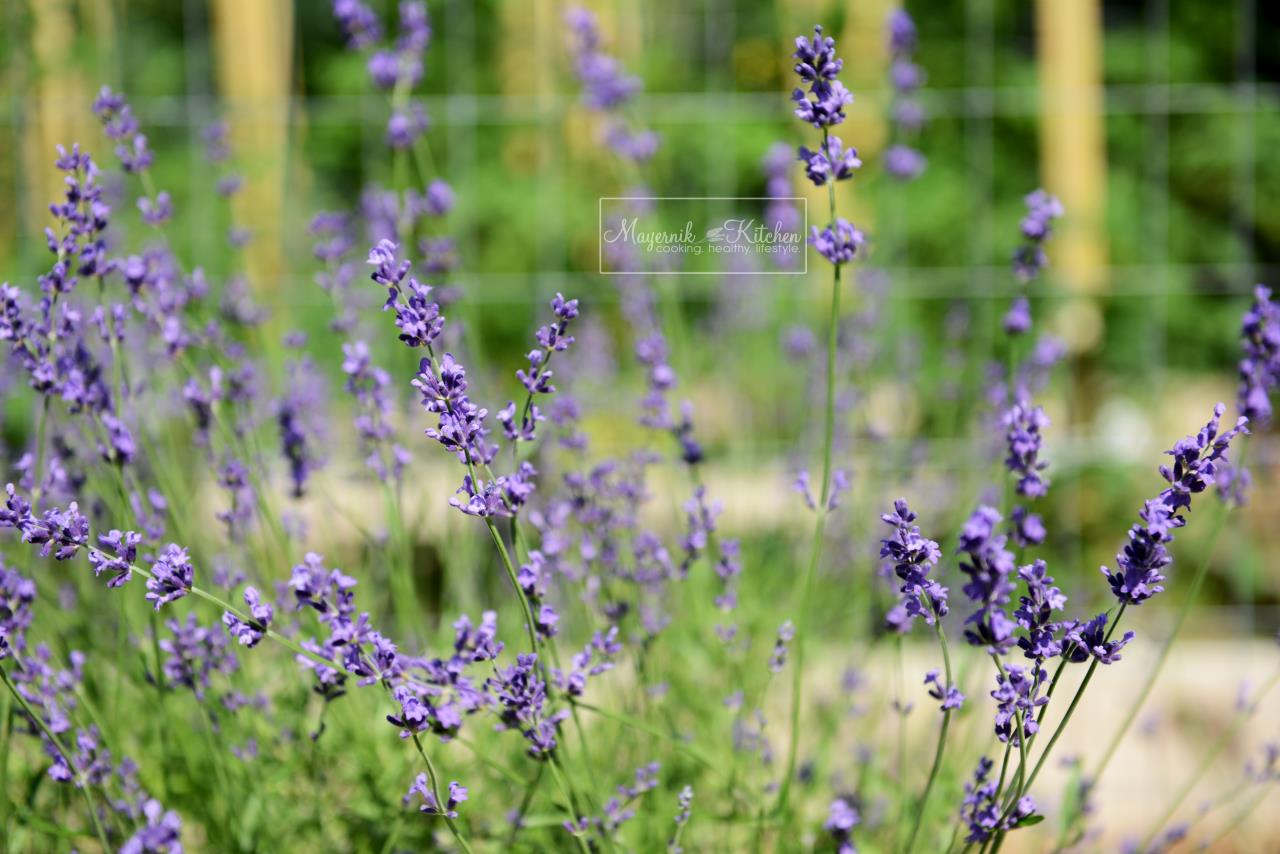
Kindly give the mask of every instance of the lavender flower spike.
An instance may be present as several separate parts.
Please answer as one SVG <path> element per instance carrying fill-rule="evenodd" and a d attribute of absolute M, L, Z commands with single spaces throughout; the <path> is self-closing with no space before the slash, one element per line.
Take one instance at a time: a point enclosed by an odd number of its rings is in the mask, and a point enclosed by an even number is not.
<path fill-rule="evenodd" d="M 898 499 L 894 504 L 894 513 L 881 515 L 882 520 L 895 529 L 893 536 L 882 541 L 880 557 L 893 561 L 894 572 L 903 583 L 900 587 L 901 601 L 889 615 L 890 623 L 909 626 L 913 618 L 920 617 L 929 625 L 948 612 L 948 591 L 935 580 L 928 577 L 930 570 L 938 563 L 941 553 L 938 543 L 924 537 L 914 522 L 917 517 L 909 508 L 905 499 Z"/>
<path fill-rule="evenodd" d="M 1140 514 L 1141 522 L 1129 530 L 1129 542 L 1117 557 L 1117 570 L 1101 567 L 1116 597 L 1121 604 L 1140 604 L 1162 590 L 1163 570 L 1173 562 L 1165 546 L 1174 539 L 1172 531 L 1186 525 L 1186 519 L 1177 513 L 1182 508 L 1190 509 L 1193 496 L 1204 491 L 1216 482 L 1218 469 L 1228 463 L 1227 455 L 1231 441 L 1238 435 L 1247 432 L 1247 418 L 1241 415 L 1234 428 L 1220 434 L 1220 421 L 1226 407 L 1220 403 L 1215 407 L 1213 418 L 1195 435 L 1182 439 L 1167 453 L 1174 458 L 1173 466 L 1160 466 L 1160 472 L 1169 485 L 1157 498 L 1146 502 Z"/>

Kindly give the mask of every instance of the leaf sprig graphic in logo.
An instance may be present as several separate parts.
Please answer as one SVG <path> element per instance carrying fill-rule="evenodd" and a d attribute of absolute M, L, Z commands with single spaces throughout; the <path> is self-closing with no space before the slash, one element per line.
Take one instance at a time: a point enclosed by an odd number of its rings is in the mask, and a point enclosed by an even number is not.
<path fill-rule="evenodd" d="M 724 226 L 719 226 L 709 229 L 706 233 L 706 238 L 709 243 L 722 243 L 725 241 L 724 230 Z"/>

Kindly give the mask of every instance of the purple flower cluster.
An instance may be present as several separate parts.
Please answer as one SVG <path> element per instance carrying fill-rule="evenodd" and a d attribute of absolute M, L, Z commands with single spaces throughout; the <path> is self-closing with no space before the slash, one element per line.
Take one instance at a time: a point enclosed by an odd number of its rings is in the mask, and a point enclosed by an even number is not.
<path fill-rule="evenodd" d="M 388 716 L 389 722 L 402 729 L 402 737 L 428 730 L 445 742 L 456 735 L 467 717 L 493 705 L 493 700 L 468 674 L 467 670 L 475 665 L 495 660 L 504 647 L 497 639 L 496 614 L 490 611 L 483 614 L 478 627 L 464 614 L 453 625 L 456 637 L 448 658 L 405 659 L 403 663 L 409 677 L 394 691 L 401 708 L 400 715 Z"/>
<path fill-rule="evenodd" d="M 197 699 L 203 699 L 211 684 L 211 678 L 214 673 L 230 673 L 236 669 L 237 661 L 228 647 L 226 635 L 220 629 L 198 625 L 196 614 L 188 614 L 185 623 L 172 618 L 166 624 L 171 636 L 159 640 L 159 647 L 166 657 L 162 666 L 165 679 L 169 685 L 176 685 L 190 689 Z"/>
<path fill-rule="evenodd" d="M 553 669 L 552 674 L 556 687 L 572 697 L 578 697 L 584 694 L 588 680 L 612 669 L 615 665 L 615 658 L 622 650 L 622 646 L 618 641 L 618 628 L 615 624 L 606 632 L 595 632 L 591 641 L 571 659 L 572 668 L 567 674 Z"/>
<path fill-rule="evenodd" d="M 969 830 L 964 842 L 971 844 L 984 843 L 998 832 L 1012 828 L 1035 813 L 1035 804 L 1030 796 L 1022 796 L 1007 817 L 1003 813 L 1000 798 L 1000 792 L 997 782 L 989 778 L 994 764 L 986 757 L 982 757 L 971 781 L 966 783 L 961 815 Z"/>
<path fill-rule="evenodd" d="M 288 585 L 293 591 L 297 606 L 314 610 L 329 634 L 319 643 L 313 638 L 301 643 L 302 648 L 313 655 L 296 655 L 297 663 L 316 677 L 314 690 L 328 701 L 344 694 L 347 675 L 357 676 L 357 685 L 366 686 L 381 682 L 389 685 L 398 683 L 402 676 L 404 664 L 393 642 L 373 627 L 368 613 L 356 611 L 354 592 L 358 582 L 338 569 L 328 569 L 321 554 L 307 553 L 303 562 L 294 567 Z M 256 622 L 264 622 L 265 611 L 254 615 Z"/>
<path fill-rule="evenodd" d="M 841 140 L 834 136 L 828 136 L 818 150 L 811 150 L 803 145 L 798 148 L 799 160 L 804 163 L 806 175 L 815 186 L 823 186 L 830 182 L 849 179 L 862 164 L 854 148 L 845 149 Z"/>
<path fill-rule="evenodd" d="M 840 123 L 845 119 L 844 107 L 853 102 L 853 96 L 837 78 L 843 66 L 843 61 L 835 56 L 835 39 L 823 35 L 822 26 L 815 26 L 813 37 L 796 37 L 796 51 L 791 55 L 796 59 L 795 72 L 808 87 L 808 92 L 800 88 L 793 90 L 792 100 L 796 102 L 795 116 L 821 130 Z"/>
<path fill-rule="evenodd" d="M 1043 497 L 1050 483 L 1041 473 L 1049 464 L 1039 458 L 1043 440 L 1042 431 L 1051 423 L 1042 408 L 1023 401 L 1015 401 L 1003 414 L 1008 452 L 1004 465 L 1019 478 L 1015 489 L 1018 495 L 1031 499 Z"/>
<path fill-rule="evenodd" d="M 939 670 L 928 670 L 923 683 L 930 686 L 928 694 L 935 699 L 941 701 L 941 711 L 946 711 L 958 709 L 964 704 L 965 696 L 952 684 L 944 685 L 941 680 Z"/>
<path fill-rule="evenodd" d="M 1178 441 L 1168 453 L 1174 459 L 1173 466 L 1160 466 L 1161 476 L 1170 484 L 1157 498 L 1147 502 L 1139 514 L 1141 522 L 1130 529 L 1128 542 L 1116 559 L 1117 567 L 1114 571 L 1104 566 L 1101 571 L 1107 578 L 1113 593 L 1121 604 L 1140 604 L 1163 590 L 1163 570 L 1173 562 L 1165 546 L 1173 540 L 1173 531 L 1187 522 L 1177 511 L 1191 508 L 1192 496 L 1204 491 L 1216 482 L 1218 467 L 1226 465 L 1230 443 L 1238 434 L 1247 433 L 1247 418 L 1241 415 L 1234 427 L 1220 434 L 1220 422 L 1226 406 L 1218 404 L 1210 421 L 1197 434 Z"/>
<path fill-rule="evenodd" d="M 117 144 L 115 151 L 125 172 L 139 174 L 147 170 L 155 158 L 148 146 L 147 138 L 140 131 L 138 122 L 125 98 L 104 85 L 93 104 L 93 112 L 99 119 L 107 136 Z"/>
<path fill-rule="evenodd" d="M 424 347 L 430 349 L 443 330 L 445 321 L 438 303 L 431 298 L 432 288 L 410 275 L 411 261 L 397 259 L 397 245 L 390 240 L 382 239 L 369 251 L 368 262 L 374 269 L 370 279 L 387 288 L 388 294 L 383 310 L 395 310 L 395 323 L 400 332 L 399 339 L 411 348 Z"/>
<path fill-rule="evenodd" d="M 894 528 L 893 536 L 881 541 L 880 557 L 891 562 L 895 573 L 902 583 L 899 589 L 902 598 L 886 617 L 887 624 L 896 631 L 904 632 L 909 630 L 915 618 L 920 617 L 929 625 L 948 613 L 948 590 L 928 575 L 941 556 L 941 550 L 936 542 L 924 537 L 914 523 L 917 517 L 909 508 L 905 498 L 894 501 L 894 512 L 880 516 L 884 522 Z"/>
<path fill-rule="evenodd" d="M 965 557 L 960 563 L 960 569 L 968 578 L 962 590 L 978 609 L 965 620 L 965 637 L 971 645 L 984 646 L 993 654 L 1003 654 L 1013 645 L 1016 626 L 1005 610 L 1016 587 L 1011 578 L 1015 570 L 1015 556 L 1006 548 L 1007 537 L 998 530 L 1001 514 L 990 506 L 979 506 L 963 526 L 959 540 L 959 550 Z"/>
<path fill-rule="evenodd" d="M 435 794 L 431 791 L 427 775 L 419 772 L 403 800 L 406 805 L 411 803 L 414 795 L 420 796 L 422 802 L 418 809 L 422 812 L 435 815 L 443 815 L 450 819 L 458 819 L 457 805 L 468 800 L 468 789 L 455 781 L 451 781 L 448 785 L 448 795 L 443 810 L 438 803 Z"/>
<path fill-rule="evenodd" d="M 1000 742 L 1018 745 L 1025 739 L 1033 738 L 1038 729 L 1035 711 L 1049 702 L 1049 698 L 1038 693 L 1046 686 L 1047 674 L 1041 667 L 1024 668 L 1018 665 L 1008 664 L 998 675 L 996 689 L 990 694 L 997 702 L 997 710 L 995 718 L 995 732 Z M 1016 726 L 1020 720 L 1021 727 Z"/>
<path fill-rule="evenodd" d="M 146 583 L 147 593 L 145 598 L 154 603 L 154 609 L 158 611 L 164 605 L 182 598 L 190 592 L 194 579 L 194 571 L 186 549 L 170 542 L 155 558 L 151 558 L 150 575 Z"/>
<path fill-rule="evenodd" d="M 864 233 L 844 218 L 837 218 L 833 224 L 820 229 L 816 226 L 811 226 L 809 242 L 818 252 L 832 264 L 837 266 L 851 262 L 859 249 L 865 242 Z"/>
<path fill-rule="evenodd" d="M 500 708 L 500 717 L 503 727 L 519 731 L 529 743 L 528 755 L 536 759 L 547 759 L 556 750 L 558 725 L 568 716 L 568 711 L 550 712 L 548 708 L 546 685 L 539 673 L 538 655 L 534 654 L 519 654 L 515 665 L 495 668 L 494 676 L 486 682 L 486 687 L 494 697 Z"/>

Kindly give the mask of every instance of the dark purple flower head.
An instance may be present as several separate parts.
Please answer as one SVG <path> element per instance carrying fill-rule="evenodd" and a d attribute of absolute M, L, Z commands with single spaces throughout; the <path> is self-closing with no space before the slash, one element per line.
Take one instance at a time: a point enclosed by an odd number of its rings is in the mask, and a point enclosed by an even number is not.
<path fill-rule="evenodd" d="M 808 95 L 801 89 L 795 89 L 791 99 L 797 103 L 793 113 L 803 121 L 818 128 L 830 127 L 843 122 L 846 117 L 844 108 L 853 102 L 853 96 L 839 80 L 830 82 L 818 81 L 813 84 Z"/>
<path fill-rule="evenodd" d="M 1119 651 L 1136 637 L 1133 631 L 1127 631 L 1119 640 L 1107 641 L 1108 614 L 1104 611 L 1086 623 L 1075 622 L 1065 628 L 1064 641 L 1066 648 L 1065 657 L 1072 662 L 1080 663 L 1095 657 L 1100 664 L 1110 664 L 1121 659 Z"/>
<path fill-rule="evenodd" d="M 895 529 L 892 536 L 881 541 L 880 557 L 892 561 L 894 573 L 903 582 L 899 588 L 901 595 L 899 615 L 893 621 L 908 624 L 918 616 L 930 625 L 948 612 L 948 590 L 928 575 L 942 554 L 938 544 L 922 535 L 918 526 L 913 524 L 917 517 L 909 508 L 904 498 L 894 502 L 894 512 L 880 516 L 884 522 Z"/>
<path fill-rule="evenodd" d="M 37 589 L 33 581 L 0 563 L 0 660 L 6 657 L 14 650 L 21 652 L 26 648 L 26 632 L 32 621 L 32 607 L 36 599 Z"/>
<path fill-rule="evenodd" d="M 417 103 L 411 103 L 406 108 L 393 111 L 387 123 L 385 140 L 388 146 L 397 150 L 407 150 L 429 129 L 430 121 L 423 107 Z"/>
<path fill-rule="evenodd" d="M 538 657 L 533 654 L 520 654 L 515 665 L 505 668 L 496 668 L 493 677 L 485 683 L 499 705 L 501 721 L 505 727 L 520 731 L 529 743 L 529 754 L 536 759 L 544 759 L 554 751 L 557 745 L 557 727 L 567 713 L 561 712 L 548 715 L 546 707 L 546 685 L 538 673 Z"/>
<path fill-rule="evenodd" d="M 1102 571 L 1107 577 L 1113 593 L 1121 603 L 1138 604 L 1163 591 L 1161 583 L 1165 578 L 1161 571 L 1173 563 L 1165 545 L 1173 540 L 1172 530 L 1185 524 L 1185 520 L 1173 514 L 1168 505 L 1158 499 L 1147 501 L 1139 514 L 1142 521 L 1129 530 L 1129 541 L 1117 556 L 1117 570 L 1113 572 L 1104 566 Z"/>
<path fill-rule="evenodd" d="M 1117 570 L 1101 567 L 1118 601 L 1124 604 L 1139 604 L 1162 590 L 1163 570 L 1173 562 L 1165 546 L 1173 540 L 1173 531 L 1186 523 L 1185 518 L 1176 514 L 1183 508 L 1190 509 L 1193 496 L 1204 491 L 1216 482 L 1218 469 L 1228 464 L 1227 456 L 1231 441 L 1242 433 L 1247 433 L 1247 419 L 1242 415 L 1233 428 L 1220 434 L 1220 421 L 1226 407 L 1220 403 L 1215 407 L 1213 418 L 1196 434 L 1180 440 L 1168 454 L 1174 458 L 1173 466 L 1160 466 L 1161 475 L 1170 484 L 1157 498 L 1146 502 L 1140 514 L 1141 521 L 1129 530 L 1129 541 L 1117 558 Z"/>
<path fill-rule="evenodd" d="M 1059 625 L 1053 621 L 1053 615 L 1064 607 L 1067 599 L 1053 583 L 1054 579 L 1047 574 L 1047 566 L 1043 560 L 1037 560 L 1034 564 L 1020 568 L 1017 573 L 1027 586 L 1027 594 L 1020 598 L 1020 604 L 1013 614 L 1018 623 L 1027 633 L 1026 637 L 1018 638 L 1018 644 L 1028 658 L 1039 659 L 1054 657 L 1062 652 L 1062 644 L 1054 635 Z"/>
<path fill-rule="evenodd" d="M 1015 251 L 1013 261 L 1015 276 L 1026 283 L 1038 277 L 1040 273 L 1048 264 L 1048 259 L 1043 250 L 1043 244 L 1050 235 L 1053 221 L 1063 215 L 1064 210 L 1060 202 L 1040 188 L 1024 197 L 1028 212 L 1019 226 L 1024 242 Z"/>
<path fill-rule="evenodd" d="M 1226 456 L 1230 443 L 1238 434 L 1247 433 L 1248 418 L 1242 415 L 1238 420 L 1235 427 L 1219 435 L 1221 417 L 1225 411 L 1225 406 L 1220 403 L 1215 406 L 1213 418 L 1195 435 L 1187 437 L 1177 442 L 1167 454 L 1174 458 L 1173 466 L 1160 466 L 1161 475 L 1170 485 L 1160 496 L 1174 513 L 1181 508 L 1190 508 L 1192 496 L 1203 491 L 1215 483 L 1217 466 L 1226 462 Z"/>
<path fill-rule="evenodd" d="M 824 36 L 821 25 L 815 25 L 813 37 L 797 36 L 795 42 L 796 50 L 792 55 L 797 61 L 795 71 L 804 82 L 812 83 L 821 80 L 834 80 L 843 67 L 843 61 L 835 56 L 835 42 L 833 38 Z"/>
<path fill-rule="evenodd" d="M 53 555 L 56 560 L 65 561 L 75 556 L 79 549 L 87 545 L 89 534 L 89 525 L 87 517 L 80 513 L 77 502 L 71 502 L 65 511 L 55 507 L 45 511 L 43 517 L 35 517 L 29 502 L 17 493 L 14 484 L 6 484 L 7 499 L 5 507 L 0 510 L 0 528 L 13 528 L 19 532 L 24 542 L 39 546 L 41 558 Z"/>
<path fill-rule="evenodd" d="M 1046 685 L 1047 673 L 1037 666 L 1026 668 L 1009 663 L 998 677 L 996 690 L 992 691 L 990 696 L 997 701 L 997 712 L 995 718 L 995 732 L 1001 742 L 1011 742 L 1017 746 L 1023 737 L 1032 737 L 1039 729 L 1036 719 L 1038 708 L 1049 702 L 1049 697 L 1039 695 Z M 1016 722 L 1020 714 L 1022 718 L 1021 735 Z"/>
<path fill-rule="evenodd" d="M 1022 547 L 1034 546 L 1043 543 L 1047 535 L 1043 521 L 1039 515 L 1031 512 L 1026 507 L 1018 506 L 1013 509 L 1011 516 L 1011 537 L 1016 544 Z"/>
<path fill-rule="evenodd" d="M 468 800 L 468 789 L 455 781 L 449 782 L 447 801 L 443 809 L 439 805 L 434 794 L 430 788 L 428 778 L 425 773 L 419 773 L 403 799 L 406 805 L 411 802 L 415 794 L 421 797 L 422 802 L 418 809 L 422 812 L 437 815 L 443 815 L 451 819 L 456 819 L 459 815 L 456 808 L 459 804 Z"/>

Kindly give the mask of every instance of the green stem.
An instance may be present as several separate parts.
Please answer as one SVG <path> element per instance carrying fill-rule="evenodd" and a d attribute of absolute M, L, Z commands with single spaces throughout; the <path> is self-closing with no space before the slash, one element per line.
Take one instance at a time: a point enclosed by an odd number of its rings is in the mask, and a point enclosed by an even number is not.
<path fill-rule="evenodd" d="M 527 785 L 510 832 L 505 846 L 508 850 L 513 849 L 519 832 L 522 828 L 524 818 L 530 806 L 543 777 L 544 767 L 539 764 L 537 773 L 532 781 Z"/>
<path fill-rule="evenodd" d="M 571 791 L 558 764 L 558 760 L 553 752 L 548 758 L 547 762 L 557 785 L 566 801 L 566 805 L 572 818 L 575 830 L 572 834 L 582 854 L 591 854 L 590 848 L 578 831 L 580 821 L 574 803 Z"/>
<path fill-rule="evenodd" d="M 833 270 L 830 310 L 828 321 L 822 482 L 818 497 L 813 539 L 809 560 L 802 578 L 800 605 L 797 615 L 793 673 L 790 703 L 790 727 L 787 757 L 776 808 L 778 812 L 786 811 L 797 760 L 806 645 L 815 577 L 820 563 L 827 515 L 827 506 L 832 470 L 832 454 L 835 418 L 835 379 L 841 287 L 841 265 L 835 264 Z M 836 220 L 834 184 L 828 183 L 831 222 Z M 828 133 L 824 128 L 824 151 Z"/>
<path fill-rule="evenodd" d="M 1012 788 L 1006 807 L 1000 821 L 1001 826 L 1008 819 L 1019 800 L 1031 787 L 1065 729 L 1084 694 L 1098 666 L 1098 659 L 1094 656 L 1083 679 L 1066 711 L 1033 769 L 1022 785 Z M 1127 603 L 1122 603 L 1104 639 L 1104 644 L 1110 640 L 1119 624 L 1127 607 Z M 1002 830 L 998 836 L 997 846 L 1005 834 Z"/>
<path fill-rule="evenodd" d="M 37 424 L 36 445 L 37 443 L 35 467 L 32 471 L 34 482 L 32 500 L 32 507 L 38 511 L 44 478 L 43 472 L 46 441 L 46 428 L 51 398 L 44 394 Z"/>
<path fill-rule="evenodd" d="M 1220 829 L 1200 845 L 1200 850 L 1214 850 L 1215 843 L 1227 836 L 1239 827 L 1247 818 L 1271 793 L 1272 787 L 1267 785 L 1263 785 L 1260 792 L 1243 806 L 1224 827 Z"/>
<path fill-rule="evenodd" d="M 451 833 L 466 854 L 472 854 L 471 849 L 462 835 L 454 819 L 448 815 L 447 802 L 442 799 L 437 776 L 433 764 L 425 751 L 417 734 L 411 735 L 414 744 L 426 767 L 429 782 L 439 813 L 444 819 Z"/>
<path fill-rule="evenodd" d="M 10 749 L 10 743 L 12 732 L 12 697 L 6 693 L 0 706 L 0 851 L 8 852 L 10 802 L 8 795 L 8 780 Z"/>
<path fill-rule="evenodd" d="M 905 850 L 907 854 L 912 852 L 926 812 L 928 802 L 943 759 L 952 709 L 944 709 L 943 720 L 939 733 L 932 766 L 923 792 L 920 798 L 916 813 L 916 818 Z M 934 628 L 943 655 L 946 683 L 943 692 L 945 701 L 946 690 L 952 687 L 952 670 L 947 641 L 940 618 L 935 610 Z"/>

